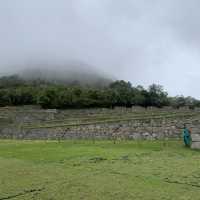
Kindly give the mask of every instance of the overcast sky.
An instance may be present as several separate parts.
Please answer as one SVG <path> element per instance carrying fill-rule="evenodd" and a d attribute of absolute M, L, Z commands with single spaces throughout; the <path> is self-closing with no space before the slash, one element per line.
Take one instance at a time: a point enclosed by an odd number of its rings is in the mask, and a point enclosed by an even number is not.
<path fill-rule="evenodd" d="M 146 86 L 152 83 L 157 83 L 163 85 L 170 95 L 182 94 L 186 96 L 190 95 L 195 97 L 200 98 L 200 88 L 199 84 L 200 74 L 200 0 L 81 0 L 0 0 L 0 74 L 9 71 L 14 71 L 19 68 L 25 62 L 29 68 L 29 62 L 33 61 L 37 62 L 44 61 L 63 64 L 69 60 L 73 60 L 86 63 L 119 79 L 129 80 L 135 85 L 141 84 Z"/>

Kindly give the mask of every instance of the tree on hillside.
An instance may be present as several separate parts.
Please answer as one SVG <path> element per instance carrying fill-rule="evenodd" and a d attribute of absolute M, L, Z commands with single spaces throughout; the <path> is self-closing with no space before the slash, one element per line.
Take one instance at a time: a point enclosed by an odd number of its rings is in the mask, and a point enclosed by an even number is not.
<path fill-rule="evenodd" d="M 173 106 L 171 107 L 177 108 L 177 109 L 186 105 L 186 101 L 184 97 L 182 96 L 178 96 L 170 98 L 170 104 Z"/>
<path fill-rule="evenodd" d="M 133 96 L 132 94 L 133 90 L 132 86 L 130 82 L 126 82 L 122 80 L 121 81 L 117 81 L 110 84 L 110 87 L 113 91 L 113 95 L 115 96 L 116 102 L 116 106 L 124 106 L 129 107 L 133 105 Z"/>
<path fill-rule="evenodd" d="M 164 91 L 163 86 L 154 84 L 152 84 L 151 86 L 150 84 L 148 91 L 149 93 L 148 102 L 150 106 L 161 107 L 169 105 L 169 101 L 167 92 Z"/>
<path fill-rule="evenodd" d="M 132 89 L 132 101 L 134 106 L 138 105 L 139 106 L 144 106 L 144 108 L 146 104 L 147 92 L 142 86 L 138 86 Z"/>
<path fill-rule="evenodd" d="M 25 105 L 30 104 L 39 105 L 45 108 L 93 108 L 104 107 L 113 108 L 116 106 L 125 106 L 123 107 L 140 106 L 146 107 L 150 106 L 161 107 L 165 106 L 170 105 L 176 108 L 184 106 L 188 106 L 191 108 L 200 107 L 200 101 L 191 97 L 178 96 L 176 97 L 168 97 L 167 93 L 162 86 L 154 84 L 150 85 L 148 89 L 146 89 L 142 86 L 133 87 L 130 82 L 127 82 L 122 80 L 113 82 L 108 86 L 103 87 L 80 85 L 82 84 L 68 84 L 68 85 L 55 82 L 48 82 L 44 80 L 40 79 L 34 80 L 24 80 L 16 76 L 11 76 L 9 77 L 4 77 L 0 78 L 0 106 Z"/>

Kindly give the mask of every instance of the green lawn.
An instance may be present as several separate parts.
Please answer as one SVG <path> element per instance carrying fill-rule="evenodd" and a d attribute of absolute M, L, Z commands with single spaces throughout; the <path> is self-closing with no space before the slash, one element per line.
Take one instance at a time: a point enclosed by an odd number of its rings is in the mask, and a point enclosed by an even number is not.
<path fill-rule="evenodd" d="M 0 200 L 10 199 L 17 200 L 27 200 L 31 199 L 42 200 L 97 200 L 129 200 L 156 200 L 160 199 L 171 200 L 200 200 L 200 152 L 191 150 L 184 147 L 181 142 L 173 141 L 168 142 L 148 141 L 132 142 L 122 141 L 115 144 L 111 141 L 99 141 L 94 144 L 92 141 L 64 141 L 60 143 L 56 141 L 16 141 L 0 140 Z"/>

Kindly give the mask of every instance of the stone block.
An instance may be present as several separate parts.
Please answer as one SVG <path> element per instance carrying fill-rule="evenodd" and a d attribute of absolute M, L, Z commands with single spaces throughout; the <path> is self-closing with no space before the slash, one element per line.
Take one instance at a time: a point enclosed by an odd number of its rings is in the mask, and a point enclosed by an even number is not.
<path fill-rule="evenodd" d="M 200 134 L 191 134 L 192 141 L 196 142 L 200 142 Z"/>
<path fill-rule="evenodd" d="M 195 134 L 199 134 L 200 136 L 200 128 L 196 127 L 192 127 L 191 130 L 192 134 L 197 135 Z"/>
<path fill-rule="evenodd" d="M 200 149 L 200 142 L 192 142 L 191 148 L 194 149 Z"/>

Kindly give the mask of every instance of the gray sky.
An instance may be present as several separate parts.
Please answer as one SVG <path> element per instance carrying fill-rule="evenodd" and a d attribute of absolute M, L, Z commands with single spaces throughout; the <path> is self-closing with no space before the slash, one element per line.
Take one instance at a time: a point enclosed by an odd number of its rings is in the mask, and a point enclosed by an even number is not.
<path fill-rule="evenodd" d="M 157 83 L 163 85 L 170 95 L 183 94 L 186 96 L 190 95 L 195 97 L 200 98 L 200 92 L 198 82 L 200 78 L 200 11 L 199 13 L 200 4 L 199 0 L 101 0 L 0 0 L 0 74 L 10 71 L 14 71 L 24 64 L 28 67 L 30 67 L 28 63 L 44 61 L 63 64 L 69 60 L 75 60 L 86 63 L 91 66 L 121 79 L 129 80 L 135 85 L 141 84 L 146 86 L 152 83 Z"/>

